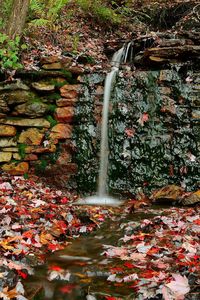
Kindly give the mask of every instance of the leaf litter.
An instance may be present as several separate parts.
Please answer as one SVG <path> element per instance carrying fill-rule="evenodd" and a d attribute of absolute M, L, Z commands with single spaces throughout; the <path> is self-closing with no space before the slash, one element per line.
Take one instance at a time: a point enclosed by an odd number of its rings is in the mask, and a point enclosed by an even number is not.
<path fill-rule="evenodd" d="M 89 233 L 98 228 L 107 220 L 115 222 L 120 230 L 120 234 L 114 244 L 104 244 L 100 261 L 96 261 L 96 271 L 91 271 L 89 258 L 72 256 L 74 264 L 85 272 L 76 273 L 82 283 L 91 287 L 86 299 L 162 299 L 167 300 L 200 299 L 199 281 L 200 269 L 200 246 L 199 242 L 200 224 L 200 216 L 197 207 L 173 207 L 156 210 L 148 207 L 149 203 L 145 199 L 140 200 L 141 206 L 134 200 L 129 201 L 124 207 L 112 209 L 107 207 L 76 206 L 77 195 L 72 194 L 49 188 L 42 183 L 20 177 L 2 174 L 0 178 L 0 212 L 1 216 L 0 239 L 0 249 L 1 253 L 0 266 L 0 298 L 4 300 L 12 299 L 27 300 L 22 282 L 34 273 L 34 267 L 44 263 L 49 254 L 66 248 L 80 235 Z M 60 280 L 65 283 L 59 290 L 63 295 L 72 293 L 78 287 L 73 281 L 73 277 L 69 270 L 56 263 L 48 266 L 46 277 L 48 283 L 55 280 Z M 96 281 L 95 275 L 103 276 L 107 288 L 105 293 L 99 293 L 93 289 L 92 280 Z M 129 221 L 132 215 L 145 215 L 136 221 Z M 63 255 L 63 259 L 69 262 L 71 256 Z M 120 294 L 120 289 L 124 289 L 125 293 Z M 53 294 L 50 289 L 47 293 Z M 148 219 L 144 217 L 148 214 Z"/>

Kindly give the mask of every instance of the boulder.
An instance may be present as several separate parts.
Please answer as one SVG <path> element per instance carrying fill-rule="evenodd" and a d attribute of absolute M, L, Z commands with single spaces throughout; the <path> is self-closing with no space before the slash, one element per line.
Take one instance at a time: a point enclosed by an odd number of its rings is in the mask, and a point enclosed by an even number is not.
<path fill-rule="evenodd" d="M 31 128 L 22 132 L 19 137 L 18 142 L 21 143 L 29 145 L 40 145 L 44 137 L 44 134 L 39 131 L 39 130 L 35 128 Z"/>
<path fill-rule="evenodd" d="M 8 118 L 6 119 L 0 119 L 0 124 L 11 125 L 15 126 L 30 127 L 39 127 L 50 128 L 50 123 L 46 120 L 42 118 L 31 119 L 21 118 Z"/>
<path fill-rule="evenodd" d="M 5 164 L 1 166 L 2 170 L 12 175 L 25 175 L 23 174 L 28 173 L 29 168 L 29 164 L 26 162 L 21 162 L 17 164 L 13 163 L 7 164 Z"/>
<path fill-rule="evenodd" d="M 17 131 L 15 127 L 14 126 L 6 125 L 0 125 L 0 137 L 2 137 L 15 136 Z"/>
<path fill-rule="evenodd" d="M 50 139 L 67 139 L 71 137 L 72 131 L 72 126 L 68 124 L 58 124 L 54 126 L 51 130 L 50 137 L 49 135 Z"/>

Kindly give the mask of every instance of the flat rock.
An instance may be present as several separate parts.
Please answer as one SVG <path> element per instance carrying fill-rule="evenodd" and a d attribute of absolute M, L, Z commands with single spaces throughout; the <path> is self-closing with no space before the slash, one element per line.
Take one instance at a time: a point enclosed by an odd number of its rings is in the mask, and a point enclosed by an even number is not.
<path fill-rule="evenodd" d="M 17 131 L 15 127 L 14 126 L 6 125 L 0 125 L 0 137 L 2 137 L 15 136 Z"/>
<path fill-rule="evenodd" d="M 29 168 L 29 164 L 26 162 L 21 162 L 17 164 L 13 163 L 7 164 L 5 164 L 1 166 L 2 170 L 12 175 L 25 175 L 23 174 L 28 173 Z"/>
<path fill-rule="evenodd" d="M 68 84 L 60 88 L 60 92 L 62 97 L 65 98 L 69 99 L 73 99 L 77 98 L 79 93 L 80 93 L 82 86 L 80 84 L 76 84 L 72 85 Z"/>
<path fill-rule="evenodd" d="M 12 157 L 12 153 L 10 152 L 0 152 L 0 162 L 9 162 L 10 161 Z"/>
<path fill-rule="evenodd" d="M 35 97 L 35 94 L 29 91 L 23 90 L 16 90 L 9 92 L 5 92 L 0 95 L 0 100 L 4 100 L 7 104 L 8 106 L 10 105 L 14 105 L 27 102 Z"/>
<path fill-rule="evenodd" d="M 21 104 L 15 107 L 15 109 L 13 115 L 23 115 L 28 116 L 32 118 L 40 117 L 44 115 L 47 110 L 48 105 L 42 102 L 35 102 L 29 103 L 29 102 L 27 103 Z"/>
<path fill-rule="evenodd" d="M 38 91 L 45 92 L 51 92 L 55 90 L 55 85 L 46 83 L 47 82 L 33 82 L 32 85 L 33 88 Z"/>
<path fill-rule="evenodd" d="M 38 129 L 34 128 L 29 128 L 21 133 L 18 140 L 19 143 L 23 143 L 29 145 L 40 145 L 44 137 L 44 134 L 39 131 Z"/>
<path fill-rule="evenodd" d="M 4 91 L 9 90 L 7 91 L 11 90 L 9 91 L 19 90 L 23 90 L 28 91 L 30 88 L 19 79 L 15 80 L 14 82 L 8 83 L 0 83 L 0 91 Z"/>
<path fill-rule="evenodd" d="M 71 106 L 75 106 L 76 102 L 77 102 L 77 98 L 72 98 L 68 99 L 66 98 L 63 98 L 56 100 L 56 105 L 59 107 Z"/>
<path fill-rule="evenodd" d="M 51 55 L 53 56 L 44 56 L 40 58 L 40 63 L 43 64 L 50 64 L 59 62 L 60 60 L 59 56 L 55 55 Z"/>
<path fill-rule="evenodd" d="M 17 142 L 12 138 L 0 138 L 0 147 L 5 147 L 16 146 L 17 144 Z"/>
<path fill-rule="evenodd" d="M 62 65 L 61 62 L 55 62 L 53 63 L 43 64 L 42 67 L 43 69 L 48 70 L 61 70 L 62 69 Z"/>
<path fill-rule="evenodd" d="M 59 124 L 55 125 L 51 130 L 50 137 L 50 139 L 66 139 L 71 137 L 72 131 L 72 126 L 68 124 Z"/>
<path fill-rule="evenodd" d="M 56 150 L 56 145 L 52 144 L 51 144 L 49 145 L 47 146 L 49 147 L 35 146 L 27 146 L 25 149 L 25 153 L 31 154 L 34 153 L 38 154 L 43 153 L 54 153 Z"/>
<path fill-rule="evenodd" d="M 13 118 L 11 119 L 0 119 L 0 124 L 11 125 L 15 126 L 30 127 L 41 127 L 50 128 L 50 123 L 46 120 L 42 118 L 29 119 L 25 118 Z"/>

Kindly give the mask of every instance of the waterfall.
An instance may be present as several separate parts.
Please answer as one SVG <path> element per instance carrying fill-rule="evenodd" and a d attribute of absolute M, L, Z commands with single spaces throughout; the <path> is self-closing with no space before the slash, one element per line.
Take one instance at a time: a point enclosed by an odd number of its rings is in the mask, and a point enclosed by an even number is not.
<path fill-rule="evenodd" d="M 100 154 L 100 162 L 98 184 L 98 190 L 96 195 L 77 201 L 76 204 L 85 205 L 102 205 L 117 206 L 123 203 L 123 202 L 111 197 L 107 193 L 107 183 L 108 161 L 108 157 L 109 153 L 108 146 L 108 127 L 109 105 L 112 92 L 116 79 L 119 69 L 121 63 L 126 63 L 132 42 L 131 42 L 125 45 L 114 54 L 111 61 L 111 71 L 107 74 L 105 82 L 104 91 L 104 95 L 102 115 L 101 133 Z"/>
<path fill-rule="evenodd" d="M 99 182 L 98 183 L 98 196 L 103 198 L 106 194 L 107 184 L 106 186 L 107 181 L 108 159 L 108 124 L 109 106 L 111 94 L 115 81 L 117 73 L 118 73 L 120 64 L 124 51 L 124 47 L 123 47 L 115 53 L 113 57 L 111 62 L 112 66 L 111 72 L 108 73 L 106 77 L 104 91 L 104 96 L 103 107 L 102 116 L 101 135 L 100 156 Z"/>

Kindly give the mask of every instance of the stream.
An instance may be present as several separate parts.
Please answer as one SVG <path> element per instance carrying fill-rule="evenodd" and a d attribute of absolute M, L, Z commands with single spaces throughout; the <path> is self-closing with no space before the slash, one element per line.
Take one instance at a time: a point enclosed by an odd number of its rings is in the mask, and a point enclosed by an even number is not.
<path fill-rule="evenodd" d="M 162 210 L 152 209 L 147 211 L 143 211 L 127 215 L 116 215 L 114 220 L 108 220 L 96 231 L 88 235 L 84 235 L 72 240 L 71 244 L 65 249 L 57 252 L 47 258 L 46 264 L 35 268 L 35 274 L 31 276 L 24 282 L 26 293 L 28 299 L 38 300 L 42 299 L 65 300 L 88 299 L 86 300 L 105 299 L 105 297 L 110 295 L 124 299 L 129 299 L 130 295 L 130 288 L 123 285 L 117 287 L 111 282 L 107 281 L 111 269 L 115 267 L 112 259 L 108 259 L 104 254 L 107 245 L 120 246 L 120 240 L 124 235 L 124 229 L 129 222 L 135 226 L 143 219 L 149 219 L 159 214 L 162 215 Z M 59 279 L 59 275 L 64 277 Z"/>

